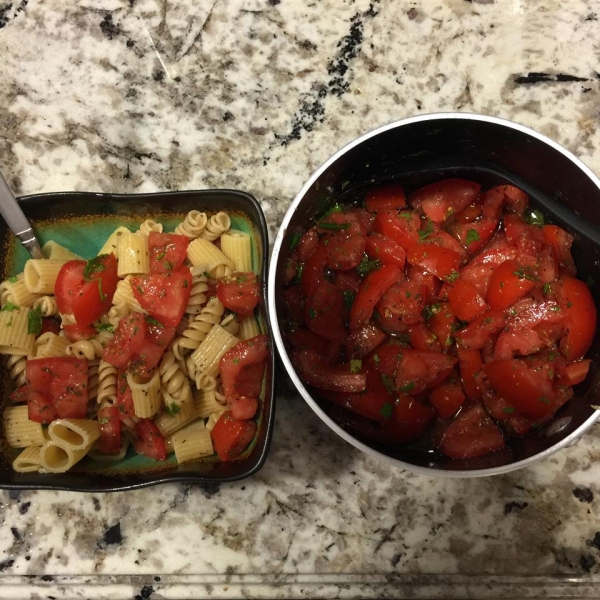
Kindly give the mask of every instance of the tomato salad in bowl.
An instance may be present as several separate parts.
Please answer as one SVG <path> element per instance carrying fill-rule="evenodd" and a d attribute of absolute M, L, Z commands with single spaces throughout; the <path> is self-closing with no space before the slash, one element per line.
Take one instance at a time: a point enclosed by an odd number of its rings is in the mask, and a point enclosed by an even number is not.
<path fill-rule="evenodd" d="M 383 447 L 405 445 L 441 454 L 451 460 L 475 459 L 501 452 L 509 444 L 542 428 L 573 396 L 573 388 L 587 377 L 591 360 L 584 358 L 596 334 L 596 307 L 587 283 L 579 279 L 570 249 L 573 237 L 562 227 L 545 222 L 543 214 L 532 206 L 526 193 L 514 185 L 497 185 L 484 188 L 476 181 L 447 177 L 405 194 L 401 183 L 369 188 L 361 201 L 348 205 L 336 204 L 318 217 L 310 228 L 293 236 L 285 267 L 282 303 L 286 344 L 295 370 L 337 424 L 360 440 Z"/>

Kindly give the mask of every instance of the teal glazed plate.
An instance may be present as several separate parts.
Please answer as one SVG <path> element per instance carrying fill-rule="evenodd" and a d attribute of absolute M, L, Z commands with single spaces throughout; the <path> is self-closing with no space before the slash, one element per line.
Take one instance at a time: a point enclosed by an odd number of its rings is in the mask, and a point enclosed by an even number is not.
<path fill-rule="evenodd" d="M 103 194 L 70 192 L 22 196 L 19 201 L 41 244 L 53 240 L 86 258 L 95 256 L 111 233 L 120 225 L 135 231 L 145 219 L 151 218 L 163 224 L 169 232 L 193 209 L 209 212 L 226 211 L 231 215 L 232 228 L 244 231 L 251 235 L 253 270 L 259 274 L 261 299 L 256 311 L 262 331 L 268 334 L 273 349 L 266 304 L 266 282 L 268 247 L 268 234 L 264 215 L 256 199 L 247 193 L 231 190 L 205 190 L 133 195 Z M 220 462 L 215 456 L 179 465 L 172 453 L 166 461 L 159 462 L 137 454 L 130 448 L 128 454 L 119 462 L 98 461 L 86 457 L 69 471 L 61 474 L 15 473 L 11 465 L 19 451 L 7 446 L 2 430 L 2 449 L 0 463 L 0 489 L 50 489 L 89 492 L 105 492 L 125 490 L 166 482 L 192 482 L 211 484 L 237 480 L 250 476 L 260 469 L 267 456 L 274 420 L 274 358 L 273 350 L 267 366 L 257 422 L 258 432 L 253 442 L 239 459 L 229 462 Z M 28 254 L 0 217 L 0 264 L 2 280 L 23 270 Z M 4 406 L 14 385 L 5 366 L 0 379 L 0 391 Z"/>

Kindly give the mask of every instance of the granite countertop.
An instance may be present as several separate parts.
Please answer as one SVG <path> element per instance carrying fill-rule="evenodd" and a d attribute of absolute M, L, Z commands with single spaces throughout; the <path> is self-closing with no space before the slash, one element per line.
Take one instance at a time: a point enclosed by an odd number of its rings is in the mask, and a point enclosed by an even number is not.
<path fill-rule="evenodd" d="M 80 0 L 3 0 L 0 4 L 0 168 L 17 194 L 66 190 L 137 192 L 225 187 L 246 189 L 261 201 L 273 235 L 289 203 L 311 172 L 335 150 L 370 128 L 408 115 L 447 110 L 473 111 L 510 118 L 545 133 L 579 155 L 596 173 L 600 173 L 598 41 L 600 0 L 238 0 Z M 600 425 L 578 443 L 531 468 L 499 477 L 475 480 L 428 479 L 375 462 L 332 435 L 281 376 L 272 450 L 264 468 L 250 480 L 218 486 L 165 485 L 131 492 L 102 495 L 47 492 L 0 492 L 0 598 L 354 597 L 593 597 L 600 586 Z"/>

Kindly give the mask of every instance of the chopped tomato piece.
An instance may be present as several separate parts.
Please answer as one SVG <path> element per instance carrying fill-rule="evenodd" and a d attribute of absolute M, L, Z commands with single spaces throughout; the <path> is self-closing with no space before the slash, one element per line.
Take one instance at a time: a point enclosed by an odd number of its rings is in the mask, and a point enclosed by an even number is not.
<path fill-rule="evenodd" d="M 554 255 L 561 268 L 565 270 L 567 274 L 575 276 L 577 271 L 571 253 L 571 247 L 574 238 L 562 228 L 554 225 L 545 225 L 542 230 L 543 237 L 546 242 L 552 246 Z"/>
<path fill-rule="evenodd" d="M 466 395 L 471 400 L 476 401 L 480 400 L 484 390 L 483 375 L 484 377 L 483 366 L 480 350 L 458 348 L 458 354 L 461 378 Z"/>
<path fill-rule="evenodd" d="M 81 326 L 77 324 L 66 324 L 62 326 L 67 338 L 72 342 L 90 339 L 96 336 L 97 332 L 93 325 Z"/>
<path fill-rule="evenodd" d="M 420 322 L 423 318 L 421 314 L 425 303 L 426 288 L 420 284 L 409 281 L 402 281 L 391 286 L 383 295 L 377 305 L 377 310 L 380 316 L 377 324 L 384 329 L 393 332 L 401 332 L 406 331 L 407 327 L 416 323 Z"/>
<path fill-rule="evenodd" d="M 380 442 L 386 444 L 404 444 L 413 441 L 421 436 L 427 429 L 434 416 L 433 410 L 412 397 L 406 395 L 402 395 L 398 397 L 393 414 L 388 420 L 375 431 L 375 439 Z"/>
<path fill-rule="evenodd" d="M 507 260 L 497 267 L 492 276 L 490 282 L 487 296 L 487 300 L 491 308 L 497 310 L 504 310 L 509 307 L 533 288 L 540 280 L 537 270 L 533 265 L 523 264 L 523 260 Z"/>
<path fill-rule="evenodd" d="M 431 244 L 425 245 L 415 246 L 409 249 L 407 253 L 407 261 L 412 265 L 418 266 L 428 271 L 441 279 L 446 279 L 452 277 L 455 273 L 457 277 L 461 260 L 461 256 L 458 252 L 442 247 Z"/>
<path fill-rule="evenodd" d="M 586 360 L 581 360 L 558 369 L 558 374 L 557 385 L 570 386 L 576 385 L 584 381 L 587 376 L 592 361 L 588 359 Z"/>
<path fill-rule="evenodd" d="M 286 338 L 295 350 L 313 350 L 322 355 L 326 354 L 329 343 L 329 341 L 313 332 L 305 329 L 289 332 L 286 334 Z"/>
<path fill-rule="evenodd" d="M 316 249 L 319 243 L 319 236 L 316 227 L 312 227 L 301 236 L 296 250 L 298 259 L 298 261 L 303 263 L 307 261 Z"/>
<path fill-rule="evenodd" d="M 440 352 L 442 351 L 441 345 L 437 340 L 437 338 L 428 328 L 424 323 L 417 323 L 409 328 L 408 332 L 411 345 L 416 350 Z"/>
<path fill-rule="evenodd" d="M 451 230 L 452 234 L 456 237 L 471 256 L 477 252 L 490 240 L 498 225 L 498 220 L 484 218 L 479 221 L 468 223 L 457 223 Z"/>
<path fill-rule="evenodd" d="M 121 423 L 119 417 L 119 409 L 115 406 L 106 406 L 99 409 L 97 417 L 100 433 L 100 438 L 98 444 L 98 451 L 105 454 L 114 454 L 118 452 L 121 446 Z"/>
<path fill-rule="evenodd" d="M 226 308 L 235 312 L 240 315 L 248 316 L 252 315 L 260 299 L 259 288 L 255 273 L 236 273 L 228 277 L 219 279 L 217 283 L 217 296 Z M 185 287 L 186 280 L 181 280 L 181 282 L 170 282 L 175 289 Z M 162 319 L 166 325 L 176 325 L 180 322 L 183 311 L 176 323 L 172 322 L 174 317 L 168 321 Z M 187 296 L 188 300 L 190 294 L 188 290 Z M 142 304 L 150 313 L 150 309 L 146 307 Z M 176 315 L 180 312 L 178 307 Z M 187 299 L 184 306 L 187 306 Z"/>
<path fill-rule="evenodd" d="M 179 269 L 182 265 L 186 257 L 189 240 L 186 236 L 169 233 L 160 233 L 151 231 L 148 236 L 148 247 L 150 259 L 150 271 L 153 273 L 164 273 Z"/>
<path fill-rule="evenodd" d="M 119 411 L 119 417 L 121 421 L 127 418 L 133 418 L 135 414 L 132 393 L 127 380 L 127 373 L 125 370 L 119 369 L 117 379 L 117 403 L 116 405 Z"/>
<path fill-rule="evenodd" d="M 382 209 L 394 209 L 403 208 L 407 205 L 403 187 L 399 184 L 392 184 L 371 189 L 367 194 L 365 200 L 365 204 L 368 211 L 372 212 L 376 212 Z"/>
<path fill-rule="evenodd" d="M 429 395 L 429 400 L 439 418 L 443 420 L 447 420 L 454 416 L 465 400 L 465 395 L 460 385 L 444 382 L 433 389 Z"/>
<path fill-rule="evenodd" d="M 447 350 L 452 345 L 453 339 L 453 329 L 456 319 L 449 303 L 445 302 L 441 302 L 428 307 L 429 317 L 427 323 L 429 329 L 437 338 L 443 351 Z"/>
<path fill-rule="evenodd" d="M 350 329 L 354 331 L 364 326 L 370 319 L 373 313 L 375 307 L 384 293 L 395 283 L 402 279 L 403 275 L 402 270 L 398 267 L 394 265 L 383 265 L 381 268 L 368 274 L 362 283 L 357 294 L 351 309 L 350 320 Z"/>
<path fill-rule="evenodd" d="M 38 422 L 49 423 L 56 418 L 85 418 L 86 414 L 88 397 L 87 390 L 88 377 L 87 372 L 88 367 L 87 361 L 71 357 L 62 357 L 58 358 L 43 358 L 27 360 L 26 371 L 27 380 L 31 388 L 29 399 L 29 418 Z"/>
<path fill-rule="evenodd" d="M 303 295 L 306 297 L 313 288 L 318 286 L 324 279 L 324 271 L 328 264 L 328 252 L 327 247 L 321 240 L 310 257 L 305 263 L 300 284 Z"/>
<path fill-rule="evenodd" d="M 467 459 L 485 455 L 505 446 L 504 439 L 499 429 L 486 414 L 482 406 L 477 404 L 460 413 L 456 419 L 450 423 L 443 436 L 439 445 L 439 451 L 453 459 Z"/>
<path fill-rule="evenodd" d="M 301 286 L 297 285 L 284 290 L 283 295 L 283 303 L 287 320 L 293 324 L 298 325 L 304 325 L 305 321 L 305 298 L 301 290 Z"/>
<path fill-rule="evenodd" d="M 460 319 L 469 322 L 482 314 L 488 309 L 488 305 L 471 284 L 464 280 L 458 280 L 453 287 L 448 293 L 448 298 L 452 309 L 455 315 Z"/>
<path fill-rule="evenodd" d="M 325 236 L 325 241 L 327 248 L 327 257 L 329 268 L 336 270 L 349 270 L 358 266 L 365 252 L 366 242 L 362 228 L 357 217 L 353 215 L 341 213 L 335 213 L 327 217 L 326 222 L 320 221 L 319 227 L 329 226 L 337 228 Z"/>
<path fill-rule="evenodd" d="M 421 288 L 425 288 L 425 302 L 428 303 L 432 302 L 437 299 L 439 294 L 442 283 L 436 276 L 429 272 L 420 268 L 417 266 L 409 265 L 406 274 L 408 280 L 414 284 L 421 284 Z"/>
<path fill-rule="evenodd" d="M 378 211 L 373 225 L 374 231 L 394 241 L 406 250 L 418 244 L 419 239 L 420 219 L 417 213 L 413 211 L 403 211 L 399 212 L 392 209 L 383 209 Z"/>
<path fill-rule="evenodd" d="M 481 188 L 480 184 L 460 179 L 445 179 L 427 185 L 412 193 L 409 197 L 409 203 L 416 209 L 421 208 L 428 218 L 437 223 L 443 222 L 452 215 L 460 213 L 475 200 Z"/>
<path fill-rule="evenodd" d="M 500 311 L 490 310 L 475 319 L 465 328 L 455 332 L 455 338 L 460 346 L 464 348 L 477 349 L 483 348 L 492 338 L 496 334 L 505 327 L 506 319 Z"/>
<path fill-rule="evenodd" d="M 368 355 L 373 350 L 382 344 L 386 340 L 387 335 L 373 324 L 369 323 L 362 327 L 351 332 L 348 341 L 348 347 L 347 351 L 349 359 L 361 359 Z"/>
<path fill-rule="evenodd" d="M 166 273 L 154 273 L 149 275 L 135 276 L 130 279 L 131 287 L 134 295 L 142 307 L 146 310 L 155 318 L 165 325 L 177 326 L 181 320 L 189 300 L 192 284 L 191 272 L 188 267 L 183 267 L 179 270 Z M 221 294 L 231 305 L 246 311 L 252 302 L 256 305 L 258 299 L 254 297 L 255 283 L 248 286 L 248 293 L 243 297 L 239 286 L 247 282 L 232 281 L 231 285 L 232 293 L 226 293 L 222 290 Z M 239 314 L 252 314 L 250 313 L 243 312 Z"/>
<path fill-rule="evenodd" d="M 113 338 L 106 346 L 103 353 L 103 359 L 110 364 L 117 367 L 122 368 L 126 367 L 131 357 L 140 353 L 145 344 L 147 328 L 146 322 L 143 314 L 133 311 L 128 315 L 120 319 Z"/>
<path fill-rule="evenodd" d="M 78 325 L 85 326 L 89 325 L 95 321 L 111 307 L 112 300 L 118 281 L 116 256 L 112 254 L 102 255 L 88 261 L 76 260 L 66 262 L 62 267 L 57 277 L 54 290 L 59 311 L 63 314 L 73 314 Z"/>
<path fill-rule="evenodd" d="M 236 459 L 245 450 L 255 437 L 257 430 L 257 426 L 255 422 L 247 420 L 241 421 L 233 419 L 227 410 L 221 416 L 215 425 L 211 432 L 214 449 L 221 461 L 228 461 Z"/>
<path fill-rule="evenodd" d="M 42 320 L 42 327 L 40 331 L 40 336 L 45 333 L 50 332 L 57 335 L 61 332 L 61 327 L 60 323 L 57 319 L 50 317 L 44 317 Z"/>
<path fill-rule="evenodd" d="M 394 265 L 402 269 L 405 265 L 406 253 L 403 247 L 398 244 L 392 239 L 379 234 L 375 233 L 366 238 L 366 252 L 369 258 L 373 260 L 380 260 L 382 265 Z"/>
<path fill-rule="evenodd" d="M 353 369 L 352 364 L 344 364 L 332 366 L 325 364 L 321 356 L 312 350 L 303 350 L 292 355 L 292 360 L 300 375 L 308 384 L 320 389 L 324 390 L 340 392 L 362 392 L 366 387 L 366 372 L 362 369 Z"/>
<path fill-rule="evenodd" d="M 343 292 L 337 287 L 327 281 L 322 281 L 319 286 L 313 287 L 306 300 L 305 309 L 305 321 L 309 329 L 330 341 L 335 341 L 341 343 L 346 343 L 348 334 L 343 321 L 344 311 L 344 299 Z"/>
<path fill-rule="evenodd" d="M 583 281 L 569 277 L 563 277 L 556 287 L 556 292 L 560 306 L 564 314 L 565 332 L 560 344 L 560 349 L 569 361 L 573 362 L 582 358 L 592 344 L 596 331 L 597 315 L 595 303 L 588 286 Z"/>
<path fill-rule="evenodd" d="M 436 386 L 448 377 L 457 362 L 457 358 L 438 352 L 431 352 L 412 350 L 402 350 L 402 355 L 396 371 L 395 384 L 397 392 L 413 395 L 418 394 L 429 388 Z"/>
<path fill-rule="evenodd" d="M 167 455 L 164 437 L 163 437 L 155 423 L 150 419 L 142 419 L 135 425 L 135 433 L 137 437 L 134 442 L 134 447 L 136 452 L 159 461 L 165 460 Z"/>

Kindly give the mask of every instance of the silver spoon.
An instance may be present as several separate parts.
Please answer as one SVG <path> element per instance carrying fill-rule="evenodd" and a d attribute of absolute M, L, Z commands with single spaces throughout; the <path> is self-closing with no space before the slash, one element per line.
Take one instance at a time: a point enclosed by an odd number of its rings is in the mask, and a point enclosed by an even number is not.
<path fill-rule="evenodd" d="M 33 258 L 44 258 L 38 241 L 31 225 L 27 219 L 6 181 L 0 172 L 0 212 L 11 230 L 29 252 Z"/>

